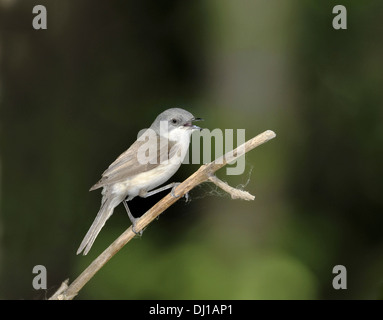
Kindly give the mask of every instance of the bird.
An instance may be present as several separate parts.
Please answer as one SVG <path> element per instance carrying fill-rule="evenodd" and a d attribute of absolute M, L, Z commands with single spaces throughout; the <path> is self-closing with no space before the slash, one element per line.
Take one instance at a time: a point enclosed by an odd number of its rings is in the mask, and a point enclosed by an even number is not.
<path fill-rule="evenodd" d="M 163 184 L 173 176 L 179 168 L 187 153 L 189 146 L 192 132 L 202 129 L 192 123 L 195 121 L 199 121 L 204 119 L 194 117 L 191 113 L 181 108 L 170 108 L 159 114 L 149 128 L 145 130 L 129 148 L 124 152 L 104 171 L 100 180 L 89 189 L 91 191 L 102 188 L 102 198 L 101 205 L 96 217 L 77 250 L 77 254 L 87 255 L 102 228 L 113 213 L 114 210 L 122 201 L 132 223 L 132 229 L 135 234 L 136 220 L 130 211 L 127 202 L 138 196 L 145 198 L 162 191 L 172 188 L 171 193 L 174 197 L 174 188 L 180 183 L 173 183 L 154 190 L 157 187 Z"/>

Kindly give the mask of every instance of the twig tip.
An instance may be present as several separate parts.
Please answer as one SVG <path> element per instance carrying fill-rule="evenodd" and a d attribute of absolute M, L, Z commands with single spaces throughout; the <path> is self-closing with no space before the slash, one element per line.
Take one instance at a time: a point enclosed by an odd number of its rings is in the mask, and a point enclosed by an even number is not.
<path fill-rule="evenodd" d="M 265 134 L 269 137 L 267 138 L 272 139 L 276 137 L 276 133 L 275 132 L 271 130 L 267 130 L 266 132 L 265 130 Z"/>

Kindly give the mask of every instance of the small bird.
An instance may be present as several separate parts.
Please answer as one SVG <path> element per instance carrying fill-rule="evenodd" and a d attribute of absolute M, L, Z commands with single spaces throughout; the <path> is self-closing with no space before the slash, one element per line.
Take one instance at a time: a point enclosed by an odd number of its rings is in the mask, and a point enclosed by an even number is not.
<path fill-rule="evenodd" d="M 173 190 L 179 183 L 172 183 L 158 189 L 152 190 L 171 178 L 179 168 L 186 155 L 190 142 L 192 132 L 202 129 L 193 124 L 193 121 L 199 121 L 204 119 L 194 117 L 190 112 L 180 108 L 170 108 L 159 114 L 150 127 L 123 153 L 103 172 L 102 177 L 89 191 L 103 187 L 101 206 L 95 219 L 76 252 L 86 255 L 92 246 L 97 236 L 107 220 L 113 214 L 114 208 L 122 202 L 132 223 L 133 232 L 137 233 L 135 230 L 136 220 L 131 213 L 128 207 L 127 202 L 138 196 L 145 198 L 162 191 L 172 188 L 172 195 L 175 196 Z"/>

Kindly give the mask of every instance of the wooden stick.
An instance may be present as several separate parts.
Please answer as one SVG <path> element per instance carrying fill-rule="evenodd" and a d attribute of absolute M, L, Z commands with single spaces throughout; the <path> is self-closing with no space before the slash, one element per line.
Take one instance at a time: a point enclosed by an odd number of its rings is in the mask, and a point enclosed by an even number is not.
<path fill-rule="evenodd" d="M 169 194 L 162 199 L 137 220 L 136 227 L 137 232 L 141 231 L 170 206 L 195 187 L 200 184 L 207 181 L 212 182 L 229 194 L 235 199 L 254 200 L 254 196 L 245 191 L 233 188 L 217 178 L 214 174 L 217 170 L 225 166 L 226 164 L 234 161 L 249 151 L 274 138 L 276 135 L 273 131 L 267 130 L 246 142 L 235 149 L 212 162 L 201 166 L 198 170 L 177 187 L 174 192 L 176 196 Z M 136 235 L 130 227 L 122 234 L 106 249 L 68 286 L 65 281 L 53 296 L 48 300 L 69 300 L 73 299 L 88 281 L 126 244 Z"/>

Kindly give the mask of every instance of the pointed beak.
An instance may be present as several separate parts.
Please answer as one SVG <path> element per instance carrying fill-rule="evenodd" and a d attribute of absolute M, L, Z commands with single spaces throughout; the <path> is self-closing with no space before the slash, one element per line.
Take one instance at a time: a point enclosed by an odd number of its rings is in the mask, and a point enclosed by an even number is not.
<path fill-rule="evenodd" d="M 203 129 L 193 124 L 192 122 L 197 121 L 204 121 L 204 119 L 200 118 L 192 118 L 191 120 L 184 124 L 186 125 L 183 126 L 189 127 L 193 130 L 201 130 Z"/>

